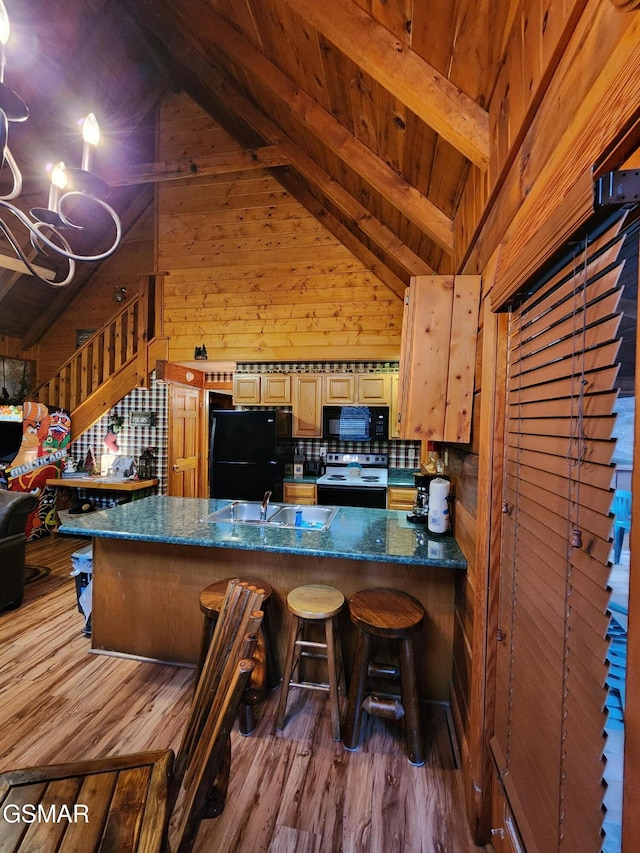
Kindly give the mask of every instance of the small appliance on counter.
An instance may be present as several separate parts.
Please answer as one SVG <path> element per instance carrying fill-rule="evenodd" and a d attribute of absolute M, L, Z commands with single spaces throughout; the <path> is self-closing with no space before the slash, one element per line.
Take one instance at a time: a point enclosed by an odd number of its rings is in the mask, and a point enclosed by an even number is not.
<path fill-rule="evenodd" d="M 414 506 L 411 511 L 407 513 L 407 519 L 409 522 L 427 525 L 429 501 L 429 482 L 433 479 L 435 475 L 430 475 L 414 474 L 414 483 L 416 490 L 416 496 Z"/>
<path fill-rule="evenodd" d="M 326 469 L 325 458 L 321 458 L 319 459 L 307 459 L 304 463 L 304 475 L 319 477 L 325 473 Z"/>

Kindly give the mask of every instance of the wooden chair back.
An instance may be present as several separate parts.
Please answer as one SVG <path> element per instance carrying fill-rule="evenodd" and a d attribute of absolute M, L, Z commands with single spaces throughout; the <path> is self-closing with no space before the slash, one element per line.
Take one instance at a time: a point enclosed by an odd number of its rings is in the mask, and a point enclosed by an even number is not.
<path fill-rule="evenodd" d="M 191 849 L 201 820 L 219 813 L 224 806 L 230 758 L 230 732 L 239 703 L 254 668 L 251 659 L 261 618 L 262 593 L 236 580 L 230 582 L 204 668 L 195 690 L 189 718 L 177 759 L 171 750 L 159 751 L 11 771 L 0 774 L 0 849 L 5 853 L 64 851 L 68 853 L 161 853 L 186 853 Z M 30 819 L 39 815 L 48 819 Z"/>
<path fill-rule="evenodd" d="M 248 685 L 254 666 L 252 659 L 263 614 L 260 609 L 265 592 L 247 583 L 235 579 L 229 582 L 201 675 L 196 685 L 189 718 L 175 764 L 175 771 L 169 794 L 170 805 L 173 815 L 170 828 L 171 850 L 182 853 L 190 850 L 201 820 L 218 816 L 224 807 L 230 766 L 230 733 L 241 698 Z M 230 666 L 229 661 L 236 661 L 237 667 Z"/>

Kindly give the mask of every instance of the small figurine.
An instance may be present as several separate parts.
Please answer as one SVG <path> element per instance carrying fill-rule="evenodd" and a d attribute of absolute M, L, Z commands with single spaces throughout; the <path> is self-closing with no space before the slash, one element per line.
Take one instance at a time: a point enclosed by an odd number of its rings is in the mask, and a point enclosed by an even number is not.
<path fill-rule="evenodd" d="M 207 350 L 204 344 L 200 347 L 196 346 L 194 352 L 194 358 L 197 360 L 207 360 L 208 356 L 207 355 Z"/>

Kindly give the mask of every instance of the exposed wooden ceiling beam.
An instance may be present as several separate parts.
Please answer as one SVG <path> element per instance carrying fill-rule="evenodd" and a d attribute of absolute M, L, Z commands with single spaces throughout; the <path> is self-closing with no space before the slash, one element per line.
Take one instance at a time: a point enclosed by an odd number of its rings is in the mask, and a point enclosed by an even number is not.
<path fill-rule="evenodd" d="M 348 241 L 349 248 L 356 255 L 357 231 L 367 236 L 372 249 L 363 248 L 367 256 L 359 256 L 366 264 L 375 263 L 375 272 L 397 294 L 399 281 L 407 282 L 412 275 L 433 274 L 432 268 L 407 247 L 401 240 L 295 144 L 266 116 L 234 87 L 222 78 L 220 73 L 173 29 L 170 45 L 157 43 L 157 50 L 172 52 L 179 58 L 173 64 L 175 78 L 208 113 L 242 144 L 255 147 L 263 143 L 273 143 L 289 159 L 290 167 L 303 176 L 316 191 L 351 220 L 356 233 L 355 237 L 342 225 L 341 237 Z M 305 206 L 305 198 L 296 195 L 302 186 L 299 181 L 288 180 L 287 187 L 292 195 L 312 213 L 320 212 L 327 227 L 337 236 L 337 229 L 332 227 L 326 209 L 318 201 Z M 406 273 L 401 278 L 390 269 L 388 258 Z M 274 169 L 275 177 L 283 183 L 284 173 L 282 169 Z"/>
<path fill-rule="evenodd" d="M 245 151 L 233 152 L 203 156 L 197 159 L 185 158 L 170 162 L 147 163 L 120 167 L 102 172 L 102 177 L 111 187 L 163 182 L 182 179 L 247 171 L 285 165 L 289 162 L 287 157 L 279 147 L 272 145 Z"/>
<path fill-rule="evenodd" d="M 301 90 L 295 83 L 243 37 L 208 5 L 200 0 L 190 0 L 187 17 L 193 39 L 202 57 L 211 65 L 212 46 L 226 54 L 227 58 L 241 66 L 256 83 L 267 88 L 271 95 L 277 99 L 295 120 L 312 133 L 350 168 L 358 174 L 399 211 L 449 254 L 453 254 L 453 223 L 451 219 L 351 133 L 309 95 Z M 174 28 L 167 25 L 168 16 L 177 14 L 175 8 L 157 0 L 141 0 L 136 5 L 134 13 L 146 12 L 139 19 L 140 26 L 151 26 L 157 38 L 171 49 Z M 186 15 L 180 8 L 181 20 Z"/>
<path fill-rule="evenodd" d="M 312 158 L 307 155 L 249 101 L 229 84 L 223 81 L 210 80 L 210 84 L 228 109 L 240 114 L 251 128 L 261 136 L 279 147 L 293 168 L 299 173 L 331 203 L 353 222 L 354 227 L 368 237 L 380 250 L 377 263 L 378 267 L 385 255 L 391 255 L 399 266 L 406 270 L 407 276 L 434 274 L 434 270 L 423 261 L 337 182 L 328 175 Z"/>
<path fill-rule="evenodd" d="M 489 127 L 488 112 L 401 41 L 352 0 L 285 0 L 286 4 L 441 136 L 485 172 L 488 168 L 489 156 Z"/>

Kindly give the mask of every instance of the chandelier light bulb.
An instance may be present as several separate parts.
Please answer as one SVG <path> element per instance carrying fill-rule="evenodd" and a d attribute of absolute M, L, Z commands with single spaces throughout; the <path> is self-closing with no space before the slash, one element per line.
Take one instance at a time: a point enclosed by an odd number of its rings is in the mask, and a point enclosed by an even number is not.
<path fill-rule="evenodd" d="M 7 44 L 10 34 L 10 24 L 9 19 L 4 3 L 0 0 L 0 43 L 3 47 Z"/>
<path fill-rule="evenodd" d="M 84 119 L 82 127 L 83 144 L 82 163 L 81 168 L 86 171 L 90 171 L 90 164 L 92 148 L 94 148 L 98 145 L 100 138 L 100 128 L 94 113 L 91 113 Z"/>
<path fill-rule="evenodd" d="M 59 191 L 65 188 L 67 184 L 67 178 L 65 164 L 59 161 L 53 168 L 51 172 L 51 183 L 48 208 L 53 211 L 58 211 L 58 207 Z"/>
<path fill-rule="evenodd" d="M 10 34 L 10 27 L 9 18 L 4 3 L 0 0 L 0 83 L 4 82 L 4 73 L 6 61 L 5 54 L 5 47 L 8 41 Z"/>

